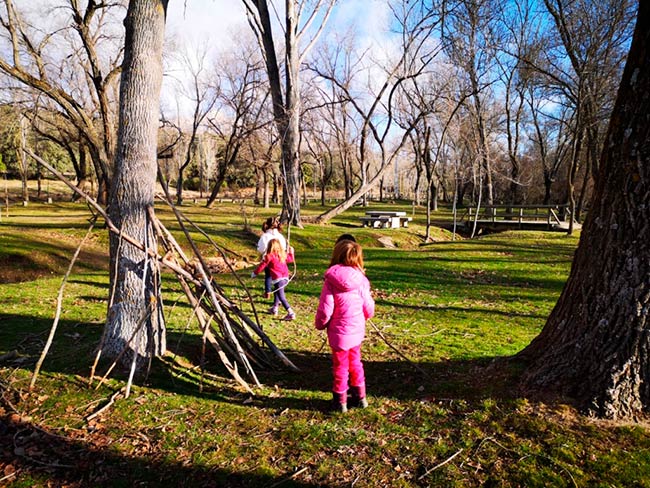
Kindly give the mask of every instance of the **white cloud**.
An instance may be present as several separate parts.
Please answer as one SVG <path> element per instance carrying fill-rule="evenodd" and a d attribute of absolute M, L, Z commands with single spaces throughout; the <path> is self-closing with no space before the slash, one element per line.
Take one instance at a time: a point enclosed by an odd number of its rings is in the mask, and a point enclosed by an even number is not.
<path fill-rule="evenodd" d="M 237 29 L 249 29 L 243 5 L 240 0 L 191 0 L 181 1 L 177 0 L 169 3 L 167 18 L 167 38 L 181 44 L 197 45 L 205 43 L 209 43 L 216 48 L 216 47 L 233 42 L 233 36 Z"/>

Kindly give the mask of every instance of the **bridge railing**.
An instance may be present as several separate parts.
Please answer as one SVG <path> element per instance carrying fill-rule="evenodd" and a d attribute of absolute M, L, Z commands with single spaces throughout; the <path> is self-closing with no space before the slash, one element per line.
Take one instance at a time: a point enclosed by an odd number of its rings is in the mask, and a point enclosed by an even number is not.
<path fill-rule="evenodd" d="M 539 222 L 544 221 L 550 226 L 555 224 L 559 225 L 566 221 L 570 214 L 569 205 L 492 205 L 480 207 L 477 214 L 477 207 L 467 207 L 461 216 L 460 221 L 469 223 L 475 220 L 482 222 L 509 222 L 522 224 L 528 222 Z"/>

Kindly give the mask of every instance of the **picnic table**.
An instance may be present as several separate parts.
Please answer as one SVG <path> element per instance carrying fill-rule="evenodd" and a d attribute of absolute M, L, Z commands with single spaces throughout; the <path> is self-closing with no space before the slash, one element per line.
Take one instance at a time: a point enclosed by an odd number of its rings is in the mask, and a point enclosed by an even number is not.
<path fill-rule="evenodd" d="M 373 210 L 375 211 L 367 211 L 365 216 L 359 218 L 364 226 L 369 226 L 375 228 L 393 228 L 408 227 L 408 223 L 413 219 L 406 216 L 406 212 L 402 211 Z"/>

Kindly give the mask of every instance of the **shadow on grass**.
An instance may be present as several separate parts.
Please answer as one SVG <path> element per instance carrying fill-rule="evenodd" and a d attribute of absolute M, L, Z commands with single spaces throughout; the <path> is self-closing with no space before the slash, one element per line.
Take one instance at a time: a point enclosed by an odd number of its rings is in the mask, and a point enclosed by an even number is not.
<path fill-rule="evenodd" d="M 57 486 L 167 486 L 219 487 L 293 486 L 298 487 L 327 486 L 289 477 L 294 473 L 270 474 L 261 468 L 247 470 L 241 466 L 208 465 L 192 463 L 193 448 L 180 459 L 173 459 L 164 446 L 164 436 L 155 428 L 144 431 L 145 449 L 140 442 L 134 444 L 134 454 L 126 454 L 113 447 L 118 440 L 101 430 L 75 429 L 53 436 L 22 418 L 6 415 L 0 418 L 0 465 L 6 474 L 9 463 L 16 470 L 16 483 Z M 289 350 L 284 352 L 300 369 L 300 373 L 257 371 L 264 386 L 252 399 L 235 387 L 211 350 L 205 365 L 207 372 L 223 379 L 209 383 L 200 392 L 197 374 L 169 359 L 155 362 L 152 372 L 143 387 L 185 396 L 189 402 L 194 397 L 236 406 L 232 415 L 247 415 L 246 411 L 263 410 L 272 416 L 288 411 L 326 412 L 332 376 L 329 351 L 326 347 L 320 352 Z M 517 398 L 516 384 L 519 371 L 517 364 L 497 358 L 432 362 L 419 362 L 415 365 L 405 360 L 365 359 L 365 367 L 371 412 L 395 411 L 394 401 L 421 402 L 465 400 L 472 405 L 486 398 L 507 400 Z M 102 327 L 94 323 L 77 327 L 69 321 L 60 324 L 60 336 L 54 356 L 44 362 L 44 372 L 87 376 L 93 350 Z M 17 367 L 30 372 L 42 346 L 43 334 L 49 327 L 50 321 L 31 318 L 32 324 L 11 336 L 0 333 L 0 353 L 12 348 L 28 359 Z M 182 334 L 170 332 L 168 340 L 172 354 L 179 354 L 192 364 L 200 364 L 200 338 L 185 336 L 178 346 Z M 64 334 L 85 329 L 80 338 L 72 338 Z M 27 317 L 11 316 L 12 323 L 17 326 Z M 74 349 L 77 360 L 70 361 L 69 354 Z M 65 379 L 82 388 L 75 378 Z M 127 436 L 137 434 L 127 429 Z M 206 446 L 201 446 L 201 452 L 205 453 Z"/>
<path fill-rule="evenodd" d="M 521 367 L 507 358 L 484 358 L 486 359 L 454 360 L 438 362 L 409 362 L 401 359 L 383 361 L 363 359 L 369 398 L 382 397 L 395 400 L 421 400 L 433 397 L 455 398 L 469 400 L 488 398 L 513 398 L 517 396 L 517 378 Z M 291 351 L 286 354 L 300 369 L 301 373 L 262 373 L 260 379 L 269 385 L 278 385 L 281 389 L 306 392 L 319 391 L 325 393 L 325 398 L 331 390 L 332 378 L 330 357 L 329 353 L 316 353 L 297 351 Z M 295 398 L 279 400 L 279 407 L 292 408 L 301 408 L 294 403 Z M 312 399 L 306 399 L 304 407 L 312 410 L 314 406 Z M 266 404 L 278 400 L 263 398 Z M 322 408 L 321 402 L 316 402 L 318 408 Z"/>
<path fill-rule="evenodd" d="M 201 342 L 199 336 L 169 331 L 167 339 L 169 354 L 162 360 L 155 362 L 149 377 L 142 383 L 146 386 L 170 392 L 236 404 L 242 404 L 271 409 L 323 410 L 331 388 L 332 376 L 329 349 L 326 344 L 318 351 L 284 350 L 285 355 L 299 368 L 301 372 L 272 371 L 255 368 L 260 382 L 276 393 L 259 392 L 252 400 L 238 390 L 212 349 L 207 350 L 204 366 L 207 373 L 220 379 L 216 385 L 208 383 L 201 393 L 199 389 L 200 377 L 197 366 L 191 373 L 189 368 L 179 366 L 174 359 L 177 355 L 194 366 L 201 363 Z M 512 398 L 517 395 L 516 386 L 521 365 L 505 357 L 500 357 L 432 362 L 409 362 L 390 352 L 390 359 L 383 360 L 367 356 L 363 357 L 369 396 L 401 400 L 420 400 L 429 397 L 455 398 L 468 400 L 486 398 Z M 100 338 L 103 324 L 82 324 L 72 321 L 61 321 L 51 350 L 43 365 L 43 372 L 87 376 Z M 16 353 L 0 365 L 31 370 L 40 354 L 51 323 L 49 319 L 39 319 L 31 317 L 0 315 L 0 356 L 9 352 Z M 76 360 L 70 362 L 70 353 L 73 349 Z M 98 370 L 101 377 L 106 366 Z"/>
<path fill-rule="evenodd" d="M 205 487 L 269 487 L 279 485 L 286 487 L 316 487 L 325 485 L 291 480 L 292 472 L 282 476 L 274 476 L 261 473 L 243 473 L 221 468 L 203 466 L 192 463 L 190 459 L 174 461 L 156 458 L 156 451 L 130 456 L 116 452 L 104 435 L 85 432 L 75 433 L 76 439 L 50 433 L 45 429 L 22 420 L 18 415 L 12 414 L 0 418 L 0 466 L 4 466 L 4 483 L 15 482 L 17 486 L 68 486 L 73 487 L 100 486 L 121 487 L 144 486 Z M 153 444 L 148 451 L 155 447 L 156 440 L 152 439 Z"/>

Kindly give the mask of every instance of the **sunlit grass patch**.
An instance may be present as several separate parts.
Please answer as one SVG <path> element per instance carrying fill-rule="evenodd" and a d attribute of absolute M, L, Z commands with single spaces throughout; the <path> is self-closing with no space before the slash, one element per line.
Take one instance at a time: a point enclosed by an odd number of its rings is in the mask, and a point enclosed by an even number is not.
<path fill-rule="evenodd" d="M 300 374 L 260 370 L 261 387 L 251 397 L 232 381 L 212 350 L 208 349 L 201 372 L 201 335 L 181 291 L 168 272 L 163 279 L 169 351 L 133 389 L 129 400 L 119 400 L 93 423 L 85 420 L 124 385 L 124 375 L 114 375 L 97 391 L 86 384 L 105 318 L 108 295 L 106 230 L 99 228 L 67 283 L 59 331 L 33 394 L 26 394 L 31 373 L 52 322 L 57 293 L 68 261 L 87 227 L 85 206 L 65 203 L 52 208 L 36 204 L 22 208 L 0 224 L 0 264 L 17 274 L 15 255 L 31 262 L 36 274 L 18 282 L 0 284 L 0 358 L 0 378 L 7 387 L 7 398 L 19 411 L 22 424 L 7 423 L 0 436 L 11 449 L 0 452 L 0 471 L 16 466 L 15 486 L 131 486 L 138 484 L 181 486 L 392 486 L 646 486 L 650 475 L 650 436 L 644 424 L 629 426 L 588 420 L 562 404 L 527 401 L 516 388 L 522 364 L 508 359 L 527 345 L 542 328 L 567 278 L 578 237 L 539 232 L 512 232 L 452 241 L 448 231 L 436 231 L 437 243 L 421 247 L 425 212 L 418 208 L 409 229 L 361 229 L 358 219 L 365 209 L 356 208 L 328 225 L 288 229 L 297 254 L 296 273 L 286 292 L 298 315 L 294 322 L 284 322 L 264 313 L 269 303 L 261 297 L 262 279 L 250 279 L 250 269 L 258 258 L 254 245 L 258 235 L 243 227 L 247 221 L 257 232 L 262 220 L 280 209 L 256 209 L 228 203 L 209 210 L 197 205 L 183 205 L 183 212 L 201 225 L 215 241 L 245 263 L 238 276 L 250 288 L 263 329 L 301 369 Z M 313 329 L 313 316 L 334 241 L 343 232 L 352 232 L 364 248 L 367 271 L 378 307 L 363 347 L 370 406 L 344 415 L 327 412 L 331 383 L 331 368 L 324 334 Z M 251 314 L 246 294 L 236 278 L 222 273 L 215 277 L 230 298 Z M 160 208 L 159 214 L 181 243 L 184 239 L 169 210 Z M 206 239 L 192 231 L 203 253 L 210 258 L 219 255 Z M 51 468 L 30 460 L 71 465 L 76 469 Z M 378 238 L 391 237 L 398 248 L 384 248 Z M 307 206 L 303 213 L 315 215 L 321 207 Z M 442 209 L 439 220 L 450 219 L 448 209 Z M 7 404 L 2 404 L 4 419 L 10 414 Z M 401 206 L 411 215 L 411 204 Z"/>

